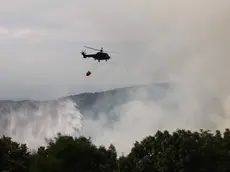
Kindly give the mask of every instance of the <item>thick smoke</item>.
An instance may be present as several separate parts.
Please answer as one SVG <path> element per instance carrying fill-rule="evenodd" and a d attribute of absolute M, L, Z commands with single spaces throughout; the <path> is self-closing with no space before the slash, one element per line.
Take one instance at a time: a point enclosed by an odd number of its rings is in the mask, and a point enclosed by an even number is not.
<path fill-rule="evenodd" d="M 178 128 L 197 130 L 203 128 L 212 130 L 217 129 L 223 129 L 230 126 L 230 79 L 229 75 L 230 71 L 230 0 L 193 0 L 189 1 L 183 0 L 164 0 L 162 1 L 144 1 L 145 3 L 134 1 L 130 4 L 136 7 L 135 14 L 130 14 L 126 8 L 119 8 L 124 11 L 123 16 L 130 15 L 135 16 L 132 21 L 126 21 L 125 25 L 114 21 L 120 21 L 120 17 L 116 16 L 105 23 L 108 27 L 108 35 L 112 35 L 119 41 L 123 42 L 122 47 L 127 48 L 126 41 L 122 40 L 140 40 L 143 48 L 141 52 L 148 52 L 143 55 L 140 53 L 138 58 L 122 58 L 123 61 L 132 75 L 128 76 L 135 81 L 153 82 L 157 79 L 171 83 L 171 89 L 165 97 L 157 102 L 151 101 L 147 98 L 148 92 L 144 90 L 129 94 L 131 101 L 108 112 L 107 115 L 114 113 L 121 117 L 111 126 L 107 127 L 108 119 L 102 114 L 100 120 L 85 119 L 82 134 L 91 136 L 96 143 L 106 145 L 113 143 L 120 152 L 128 153 L 134 142 L 154 133 L 158 130 L 165 129 L 172 131 Z M 44 142 L 44 137 L 53 137 L 53 133 L 52 129 L 69 134 L 75 134 L 75 130 L 68 123 L 68 114 L 74 113 L 74 117 L 80 114 L 67 105 L 62 108 L 62 112 L 57 111 L 53 112 L 45 109 L 44 113 L 39 110 L 34 114 L 34 118 L 18 116 L 28 112 L 10 114 L 11 121 L 19 124 L 25 118 L 29 122 L 27 128 L 20 124 L 18 128 L 14 124 L 6 132 L 15 139 L 25 141 L 33 146 Z M 44 134 L 34 133 L 32 129 L 37 126 L 34 124 L 39 124 L 36 131 L 44 131 Z M 124 75 L 119 75 L 118 79 L 114 81 L 124 81 Z M 111 76 L 107 74 L 100 82 L 107 82 L 106 78 Z M 95 20 L 95 23 L 105 22 L 102 20 Z M 138 15 L 144 17 L 137 21 Z M 127 56 L 134 51 L 130 49 L 130 51 Z M 142 99 L 135 99 L 141 95 Z M 40 112 L 43 117 L 38 117 Z M 105 14 L 103 18 L 109 18 Z M 138 45 L 136 51 L 139 51 Z M 100 108 L 103 109 L 103 103 Z M 51 114 L 59 114 L 54 116 Z M 13 128 L 17 128 L 14 132 Z"/>
<path fill-rule="evenodd" d="M 79 135 L 82 127 L 82 117 L 75 103 L 69 100 L 63 101 L 53 101 L 41 103 L 26 102 L 22 102 L 21 105 L 18 103 L 14 104 L 19 107 L 12 107 L 7 108 L 7 106 L 1 108 L 0 125 L 0 134 L 8 136 L 12 138 L 12 139 L 21 143 L 26 143 L 30 149 L 36 149 L 40 146 L 46 145 L 46 139 L 53 139 L 59 132 L 66 135 L 77 136 Z"/>
<path fill-rule="evenodd" d="M 148 25 L 137 25 L 145 28 L 146 32 L 138 34 L 136 27 L 127 27 L 128 29 L 133 28 L 130 34 L 122 35 L 124 38 L 134 32 L 137 39 L 146 41 L 146 49 L 150 53 L 145 57 L 140 57 L 137 63 L 129 66 L 129 70 L 134 72 L 143 69 L 142 78 L 151 82 L 157 79 L 166 81 L 171 84 L 171 91 L 158 103 L 147 100 L 135 100 L 119 108 L 120 120 L 111 128 L 103 127 L 107 120 L 104 118 L 95 122 L 88 119 L 88 125 L 93 126 L 94 130 L 84 132 L 95 136 L 96 142 L 106 144 L 114 143 L 121 152 L 129 152 L 135 140 L 140 140 L 147 135 L 153 134 L 159 129 L 167 129 L 171 131 L 181 128 L 187 129 L 198 130 L 202 128 L 213 130 L 218 129 L 222 130 L 230 125 L 230 79 L 229 75 L 230 71 L 230 1 L 224 0 L 195 0 L 191 1 L 177 0 L 173 1 L 166 0 L 158 2 L 154 1 L 149 6 L 152 10 L 150 11 L 146 9 L 146 18 L 143 18 L 143 22 L 150 18 Z M 143 91 L 130 94 L 131 99 L 141 94 L 150 94 L 144 90 Z M 164 105 L 171 102 L 176 102 L 175 107 L 170 109 L 165 108 Z"/>

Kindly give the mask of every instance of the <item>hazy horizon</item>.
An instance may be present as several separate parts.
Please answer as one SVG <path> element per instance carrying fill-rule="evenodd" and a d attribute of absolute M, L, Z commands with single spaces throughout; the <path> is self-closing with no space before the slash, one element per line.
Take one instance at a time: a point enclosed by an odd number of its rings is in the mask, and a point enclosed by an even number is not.
<path fill-rule="evenodd" d="M 229 51 L 229 14 L 230 2 L 225 0 L 221 1 L 215 0 L 199 0 L 187 1 L 177 0 L 172 2 L 168 0 L 158 1 L 125 1 L 119 0 L 112 2 L 101 0 L 94 2 L 86 0 L 51 1 L 39 0 L 32 1 L 24 0 L 19 2 L 11 1 L 4 1 L 0 7 L 0 78 L 2 82 L 0 89 L 1 99 L 37 99 L 41 100 L 52 99 L 70 94 L 91 91 L 99 91 L 128 85 L 145 84 L 161 81 L 166 82 L 176 82 L 196 84 L 209 89 L 220 90 L 228 89 L 228 82 L 224 81 L 223 77 L 228 71 L 229 61 L 228 57 Z M 99 63 L 90 59 L 82 59 L 80 52 L 85 45 L 97 48 L 104 47 L 104 49 L 119 54 L 111 54 L 111 61 Z M 89 78 L 84 75 L 89 69 L 93 72 Z M 90 50 L 86 52 L 95 52 Z"/>
<path fill-rule="evenodd" d="M 144 89 L 137 92 L 131 92 L 129 96 L 129 102 L 118 106 L 112 104 L 124 97 L 111 97 L 102 103 L 100 98 L 97 102 L 99 110 L 104 108 L 103 103 L 111 104 L 113 108 L 105 114 L 115 114 L 121 118 L 111 127 L 107 127 L 104 112 L 100 114 L 100 118 L 96 120 L 90 119 L 85 119 L 84 132 L 95 137 L 95 142 L 106 144 L 113 142 L 122 150 L 128 150 L 133 141 L 139 139 L 159 129 L 168 129 L 172 131 L 178 128 L 188 129 L 209 128 L 213 130 L 217 128 L 222 129 L 230 126 L 230 57 L 230 0 L 145 0 L 141 1 L 135 0 L 118 0 L 114 1 L 102 0 L 95 1 L 85 0 L 48 0 L 24 0 L 20 1 L 4 1 L 0 7 L 0 77 L 1 81 L 0 94 L 0 99 L 8 99 L 12 100 L 31 99 L 43 100 L 54 99 L 71 94 L 76 94 L 82 92 L 93 92 L 131 85 L 146 84 L 157 82 L 164 82 L 171 83 L 171 88 L 160 102 L 151 101 L 146 98 L 149 92 Z M 74 134 L 74 128 L 68 123 L 80 121 L 71 119 L 81 115 L 73 108 L 73 102 L 65 102 L 59 104 L 42 106 L 26 117 L 28 109 L 19 109 L 8 114 L 12 123 L 9 127 L 15 129 L 10 133 L 18 139 L 22 132 L 28 142 L 36 142 L 36 136 L 31 140 L 34 132 L 39 134 L 38 138 L 42 139 L 46 136 L 53 136 L 52 131 L 59 131 L 63 133 Z M 91 59 L 83 59 L 80 53 L 84 46 L 88 46 L 114 52 L 119 54 L 111 54 L 111 61 L 99 63 Z M 172 102 L 176 102 L 176 109 L 170 109 L 165 107 Z M 84 76 L 89 69 L 93 74 L 89 77 Z M 135 100 L 136 96 L 140 96 L 141 100 Z M 14 131 L 20 131 L 19 135 L 15 135 Z M 95 52 L 90 50 L 86 52 Z"/>

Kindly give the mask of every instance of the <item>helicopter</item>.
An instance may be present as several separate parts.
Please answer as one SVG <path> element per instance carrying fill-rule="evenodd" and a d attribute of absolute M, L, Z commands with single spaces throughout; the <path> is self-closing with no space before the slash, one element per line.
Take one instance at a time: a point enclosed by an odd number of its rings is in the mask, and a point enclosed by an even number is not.
<path fill-rule="evenodd" d="M 85 46 L 84 47 L 94 50 L 99 51 L 95 54 L 86 54 L 85 51 L 82 51 L 81 53 L 83 56 L 83 58 L 93 58 L 94 60 L 98 60 L 99 63 L 101 60 L 105 60 L 106 61 L 110 59 L 111 57 L 107 54 L 109 53 L 105 53 L 103 50 L 103 46 L 100 50 L 98 49 L 93 48 Z"/>

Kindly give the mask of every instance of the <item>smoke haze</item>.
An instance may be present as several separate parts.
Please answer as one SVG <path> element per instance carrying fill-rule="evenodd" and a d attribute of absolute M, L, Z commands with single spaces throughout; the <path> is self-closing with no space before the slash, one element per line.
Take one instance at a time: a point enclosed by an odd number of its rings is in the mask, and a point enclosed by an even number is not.
<path fill-rule="evenodd" d="M 110 31 L 114 31 L 114 38 L 121 40 L 138 40 L 144 45 L 141 50 L 137 48 L 136 51 L 140 50 L 139 57 L 131 62 L 128 58 L 123 61 L 133 64 L 129 66 L 130 72 L 135 74 L 144 83 L 155 80 L 168 81 L 173 87 L 172 92 L 163 99 L 162 103 L 173 101 L 177 101 L 177 109 L 169 111 L 152 102 L 147 101 L 139 101 L 131 102 L 120 109 L 121 119 L 114 129 L 109 130 L 98 127 L 102 125 L 99 121 L 95 128 L 100 128 L 97 134 L 101 136 L 96 138 L 101 143 L 109 139 L 117 143 L 119 147 L 124 148 L 134 140 L 153 133 L 158 129 L 164 129 L 175 130 L 176 128 L 195 129 L 203 128 L 210 129 L 222 129 L 229 127 L 230 85 L 229 69 L 230 61 L 230 1 L 207 0 L 183 1 L 182 0 L 170 1 L 143 1 L 130 4 L 129 8 L 137 7 L 135 13 L 129 13 L 125 15 L 121 12 L 122 17 L 133 16 L 133 20 L 125 22 L 122 34 L 117 30 L 112 28 L 115 24 L 109 22 Z M 119 17 L 115 16 L 113 20 L 122 22 Z M 143 94 L 143 92 L 130 95 L 135 97 L 135 94 Z M 125 41 L 123 46 L 127 48 Z M 126 10 L 122 8 L 118 10 Z M 99 134 L 104 132 L 104 135 Z"/>
<path fill-rule="evenodd" d="M 172 1 L 168 0 L 158 1 L 126 1 L 118 0 L 114 2 L 109 2 L 105 0 L 91 1 L 69 0 L 68 3 L 58 0 L 43 1 L 32 1 L 25 0 L 20 3 L 4 2 L 0 8 L 0 44 L 1 48 L 0 69 L 0 79 L 4 81 L 0 89 L 1 99 L 37 99 L 41 100 L 52 99 L 70 94 L 88 91 L 99 91 L 136 84 L 144 84 L 161 81 L 170 82 L 187 82 L 197 84 L 212 90 L 223 90 L 222 88 L 228 88 L 228 79 L 221 79 L 228 74 L 229 57 L 229 7 L 230 2 L 226 0 L 202 0 L 186 1 L 178 0 Z M 82 59 L 80 52 L 85 45 L 97 48 L 102 47 L 106 50 L 119 53 L 119 55 L 111 53 L 112 58 L 111 62 L 98 64 L 94 61 Z M 93 70 L 91 77 L 85 77 L 85 73 L 89 70 Z"/>
<path fill-rule="evenodd" d="M 37 18 L 52 21 L 62 29 L 52 30 L 56 25 L 46 30 L 39 28 L 47 34 L 37 38 L 40 42 L 36 44 L 28 44 L 32 47 L 29 52 L 23 52 L 16 46 L 15 52 L 25 54 L 18 57 L 25 61 L 13 64 L 5 58 L 0 62 L 3 66 L 0 70 L 1 80 L 7 74 L 12 77 L 5 78 L 6 83 L 1 89 L 2 97 L 23 97 L 36 98 L 42 95 L 43 99 L 62 95 L 66 95 L 70 92 L 96 90 L 110 89 L 116 86 L 121 86 L 136 84 L 145 84 L 161 81 L 170 83 L 171 89 L 169 93 L 158 102 L 149 101 L 145 95 L 150 94 L 144 90 L 129 94 L 131 102 L 115 108 L 108 113 L 115 113 L 121 118 L 110 127 L 106 127 L 107 120 L 103 113 L 99 120 L 85 119 L 82 134 L 89 135 L 99 144 L 106 144 L 114 143 L 120 152 L 128 152 L 135 140 L 139 140 L 159 129 L 167 129 L 171 131 L 177 128 L 194 129 L 204 128 L 209 129 L 222 129 L 229 127 L 230 103 L 230 57 L 230 0 L 194 0 L 130 1 L 117 1 L 111 2 L 103 0 L 95 2 L 86 1 L 79 2 L 79 8 L 86 10 L 80 12 L 85 20 L 78 21 L 69 16 L 74 16 L 75 2 L 70 1 L 64 5 L 60 2 L 56 3 L 54 10 L 56 15 L 48 14 L 49 6 L 44 9 L 44 13 Z M 104 46 L 113 51 L 117 51 L 122 55 L 114 57 L 109 64 L 97 64 L 80 60 L 73 60 L 73 54 L 80 52 L 73 51 L 75 45 L 65 43 L 74 41 L 75 39 L 87 41 L 91 40 L 95 41 L 90 45 L 98 47 L 100 41 L 105 42 Z M 71 134 L 74 130 L 62 128 L 68 124 L 63 117 L 61 122 L 50 120 L 43 119 L 52 127 L 58 126 L 55 131 Z M 90 79 L 85 79 L 84 73 L 87 68 L 92 68 L 96 71 Z M 44 48 L 52 42 L 57 40 L 57 44 L 50 46 L 57 49 L 52 50 Z M 2 50 L 8 59 L 12 59 L 15 54 Z M 165 108 L 164 104 L 169 104 L 176 101 L 176 108 Z M 62 10 L 69 10 L 68 14 L 61 14 L 57 12 L 62 4 Z M 0 29 L 0 35 L 9 36 L 8 30 Z M 23 31 L 13 35 L 26 36 L 29 32 Z M 141 100 L 133 100 L 138 95 L 143 95 Z M 22 45 L 25 51 L 28 43 Z M 42 56 L 48 53 L 49 58 Z M 82 29 L 76 29 L 80 24 Z M 43 136 L 53 136 L 48 133 Z M 33 13 L 31 9 L 27 14 Z M 64 117 L 68 112 L 63 112 Z M 25 140 L 31 139 L 25 136 Z M 54 18 L 58 16 L 60 20 Z M 51 112 L 45 114 L 49 116 Z M 50 132 L 47 127 L 46 132 Z M 19 135 L 14 137 L 19 139 Z"/>
<path fill-rule="evenodd" d="M 82 128 L 82 117 L 76 104 L 70 100 L 64 101 L 56 101 L 48 102 L 50 101 L 40 103 L 32 102 L 17 103 L 13 104 L 8 104 L 0 108 L 0 135 L 4 135 L 9 136 L 13 139 L 21 143 L 26 143 L 30 149 L 36 149 L 40 146 L 46 145 L 46 139 L 53 139 L 59 132 L 65 135 L 79 136 Z M 12 108 L 14 104 L 18 108 Z"/>

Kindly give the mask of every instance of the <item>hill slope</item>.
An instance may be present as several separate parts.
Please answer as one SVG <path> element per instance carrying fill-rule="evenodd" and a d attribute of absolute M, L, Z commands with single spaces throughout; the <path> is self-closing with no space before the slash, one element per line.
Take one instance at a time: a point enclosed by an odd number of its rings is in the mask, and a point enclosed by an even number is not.
<path fill-rule="evenodd" d="M 72 95 L 60 98 L 56 100 L 44 101 L 36 101 L 28 100 L 18 101 L 4 100 L 0 101 L 0 114 L 6 113 L 12 110 L 25 109 L 29 110 L 33 110 L 38 108 L 38 106 L 43 105 L 47 103 L 53 103 L 64 100 L 69 99 L 73 100 L 79 107 L 81 113 L 85 116 L 97 117 L 99 113 L 105 113 L 109 111 L 115 107 L 127 103 L 132 100 L 139 99 L 147 99 L 145 98 L 151 99 L 155 101 L 160 100 L 167 92 L 169 88 L 169 84 L 163 83 L 158 83 L 160 84 L 145 85 L 129 87 L 115 89 L 101 92 L 89 93 L 84 93 L 76 95 Z M 144 92 L 147 93 L 148 94 L 144 94 Z M 142 94 L 137 94 L 140 93 Z"/>
<path fill-rule="evenodd" d="M 105 113 L 110 111 L 115 107 L 120 106 L 131 101 L 140 99 L 138 100 L 148 99 L 156 102 L 163 98 L 165 94 L 169 91 L 169 84 L 163 83 L 158 83 L 160 84 L 145 85 L 129 87 L 115 89 L 101 92 L 91 93 L 85 93 L 77 95 L 74 95 L 62 98 L 60 99 L 70 99 L 74 101 L 80 108 L 81 113 L 86 116 L 91 115 L 95 117 L 97 117 L 99 113 Z"/>
<path fill-rule="evenodd" d="M 80 133 L 84 135 L 89 136 L 98 144 L 102 144 L 114 142 L 121 150 L 125 150 L 132 145 L 133 141 L 138 140 L 147 135 L 152 134 L 157 130 L 167 129 L 172 130 L 177 128 L 196 129 L 202 128 L 205 129 L 215 129 L 224 127 L 229 120 L 224 117 L 223 107 L 218 99 L 210 94 L 202 94 L 202 100 L 200 95 L 194 95 L 186 86 L 186 89 L 181 86 L 172 85 L 165 83 L 158 83 L 158 84 L 135 86 L 93 93 L 85 93 L 63 97 L 56 100 L 44 101 L 33 101 L 29 100 L 19 101 L 0 101 L 0 135 L 4 134 L 11 137 L 16 141 L 26 143 L 31 148 L 36 148 L 41 145 L 45 144 L 44 138 L 54 138 L 58 132 L 67 135 L 76 136 Z M 80 107 L 76 109 L 76 103 Z M 84 120 L 80 119 L 83 114 Z"/>

